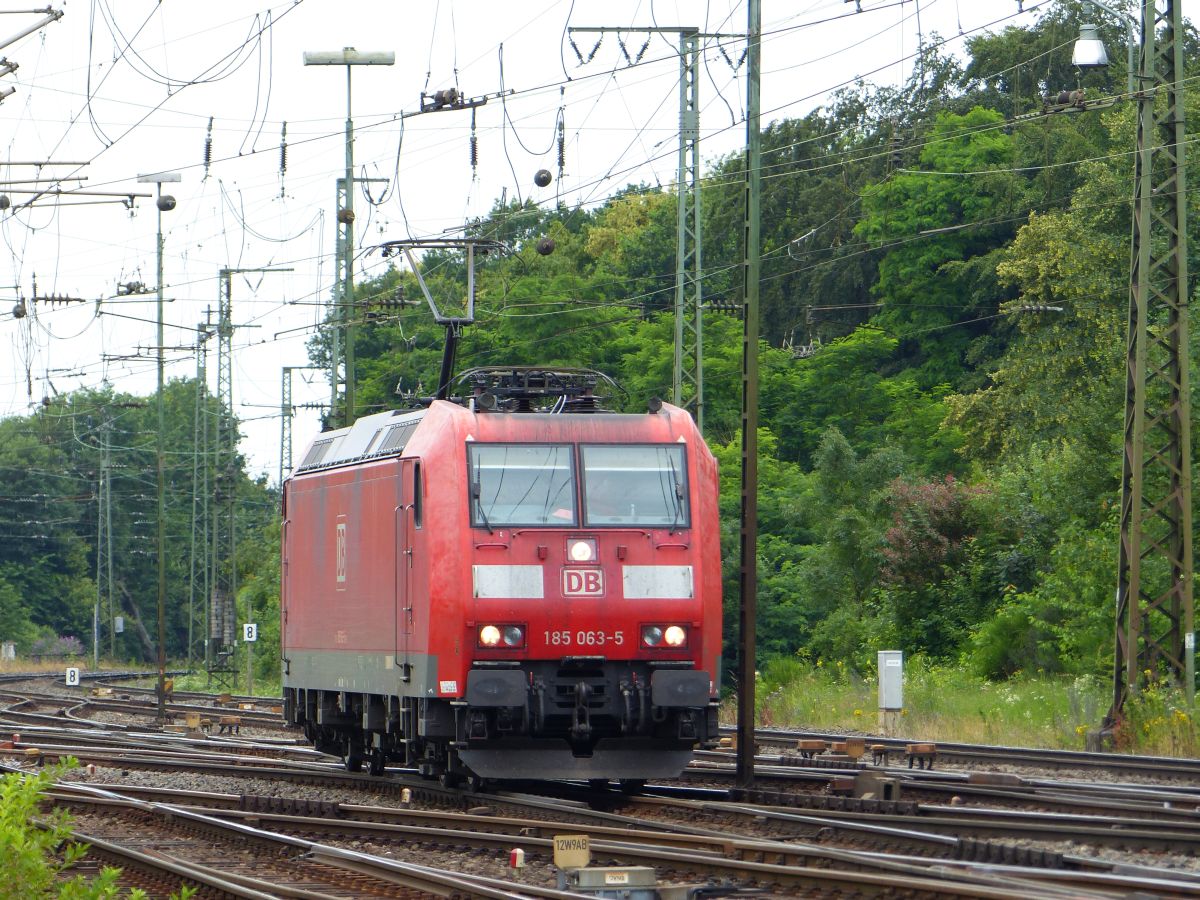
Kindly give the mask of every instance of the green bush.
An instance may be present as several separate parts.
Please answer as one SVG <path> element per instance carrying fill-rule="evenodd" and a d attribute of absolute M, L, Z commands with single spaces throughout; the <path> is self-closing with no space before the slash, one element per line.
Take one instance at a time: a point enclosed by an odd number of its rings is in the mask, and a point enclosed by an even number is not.
<path fill-rule="evenodd" d="M 63 873 L 86 854 L 86 846 L 71 841 L 70 819 L 64 809 L 56 809 L 43 814 L 39 807 L 44 792 L 60 774 L 76 762 L 70 759 L 67 764 L 46 769 L 36 774 L 13 773 L 0 778 L 0 870 L 5 874 L 0 886 L 0 898 L 60 898 L 74 900 L 117 897 L 116 881 L 119 869 L 108 867 L 90 881 L 80 876 L 61 881 Z"/>
<path fill-rule="evenodd" d="M 78 764 L 74 759 L 68 759 L 59 765 L 45 769 L 35 774 L 11 773 L 0 778 L 0 882 L 0 900 L 31 900 L 45 898 L 61 900 L 99 900 L 124 896 L 134 900 L 143 900 L 145 893 L 136 889 L 122 895 L 116 884 L 122 870 L 106 866 L 97 877 L 87 878 L 83 876 L 65 877 L 67 871 L 87 853 L 87 846 L 71 840 L 71 819 L 65 809 L 42 810 L 41 805 L 46 789 L 63 773 Z M 176 897 L 185 900 L 195 892 L 185 886 Z"/>

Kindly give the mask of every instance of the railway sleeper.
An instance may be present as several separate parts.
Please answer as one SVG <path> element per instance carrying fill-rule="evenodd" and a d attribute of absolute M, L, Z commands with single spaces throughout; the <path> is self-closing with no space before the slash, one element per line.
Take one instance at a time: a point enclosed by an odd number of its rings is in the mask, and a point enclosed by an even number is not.
<path fill-rule="evenodd" d="M 344 818 L 340 804 L 335 802 L 302 798 L 280 797 L 242 794 L 239 798 L 239 809 L 250 812 L 260 812 L 326 818 Z"/>
<path fill-rule="evenodd" d="M 920 814 L 919 804 L 917 802 L 834 796 L 822 794 L 800 794 L 761 790 L 747 790 L 733 787 L 730 791 L 730 798 L 735 801 L 763 805 L 834 811 L 913 816 Z"/>
<path fill-rule="evenodd" d="M 965 861 L 984 862 L 1038 868 L 1063 869 L 1064 865 L 1062 854 L 1053 851 L 1037 848 L 1022 847 L 1008 844 L 964 838 L 958 838 L 956 858 Z"/>

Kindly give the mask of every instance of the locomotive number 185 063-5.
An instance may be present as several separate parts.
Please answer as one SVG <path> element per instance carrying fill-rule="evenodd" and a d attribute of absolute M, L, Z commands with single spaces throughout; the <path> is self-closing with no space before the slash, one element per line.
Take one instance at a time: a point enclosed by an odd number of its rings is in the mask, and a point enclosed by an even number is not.
<path fill-rule="evenodd" d="M 609 645 L 618 646 L 623 645 L 625 641 L 623 632 L 619 631 L 611 632 L 588 630 L 545 630 L 543 634 L 545 643 L 550 646 L 563 647 L 573 646 L 600 647 Z"/>

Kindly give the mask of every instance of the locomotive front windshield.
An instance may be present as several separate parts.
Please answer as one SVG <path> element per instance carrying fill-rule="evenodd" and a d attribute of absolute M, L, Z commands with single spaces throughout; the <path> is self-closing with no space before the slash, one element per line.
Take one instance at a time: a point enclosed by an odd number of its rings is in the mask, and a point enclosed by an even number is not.
<path fill-rule="evenodd" d="M 577 523 L 575 504 L 573 455 L 571 445 L 534 445 L 472 444 L 467 448 L 470 473 L 472 525 L 479 527 L 530 525 L 554 525 L 571 526 Z"/>
<path fill-rule="evenodd" d="M 471 443 L 468 448 L 472 526 L 491 529 L 502 526 L 579 526 L 575 489 L 575 448 L 571 445 L 531 445 Z M 690 522 L 684 446 L 666 445 L 583 445 L 579 449 L 582 472 L 582 524 L 587 527 L 616 526 L 687 528 Z"/>
<path fill-rule="evenodd" d="M 689 525 L 689 515 L 684 448 L 680 445 L 599 445 L 582 447 L 584 502 L 584 522 L 585 526 L 624 525 L 655 527 L 683 528 Z"/>

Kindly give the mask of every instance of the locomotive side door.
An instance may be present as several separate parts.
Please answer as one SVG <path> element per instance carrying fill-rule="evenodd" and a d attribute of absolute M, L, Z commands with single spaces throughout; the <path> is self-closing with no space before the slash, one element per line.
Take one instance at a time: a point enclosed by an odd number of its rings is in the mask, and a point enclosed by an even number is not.
<path fill-rule="evenodd" d="M 397 498 L 398 504 L 396 511 L 396 654 L 402 682 L 410 682 L 412 675 L 412 662 L 409 656 L 414 622 L 413 605 L 413 562 L 414 514 L 416 499 L 415 485 L 417 462 L 412 459 L 400 459 L 400 485 Z"/>

